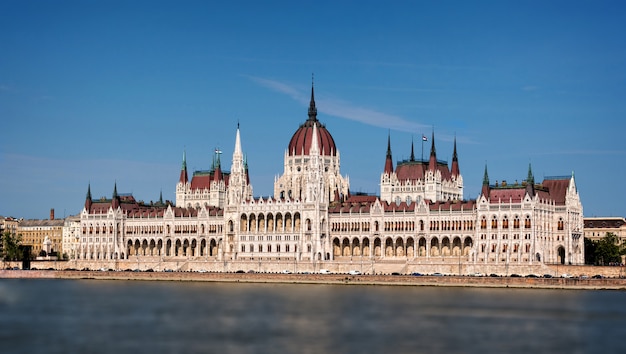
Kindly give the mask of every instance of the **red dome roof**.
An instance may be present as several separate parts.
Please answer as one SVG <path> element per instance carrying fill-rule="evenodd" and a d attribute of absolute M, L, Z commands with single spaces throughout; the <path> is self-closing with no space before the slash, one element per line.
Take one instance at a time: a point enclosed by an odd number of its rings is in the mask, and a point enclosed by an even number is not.
<path fill-rule="evenodd" d="M 317 141 L 320 153 L 321 154 L 329 156 L 336 156 L 337 152 L 334 140 L 326 128 L 317 119 L 317 111 L 315 105 L 313 88 L 312 87 L 311 96 L 311 100 L 308 113 L 309 118 L 305 123 L 301 125 L 291 138 L 288 149 L 288 153 L 290 156 L 299 155 L 308 155 L 313 141 L 313 135 L 314 127 L 316 127 L 317 133 Z"/>

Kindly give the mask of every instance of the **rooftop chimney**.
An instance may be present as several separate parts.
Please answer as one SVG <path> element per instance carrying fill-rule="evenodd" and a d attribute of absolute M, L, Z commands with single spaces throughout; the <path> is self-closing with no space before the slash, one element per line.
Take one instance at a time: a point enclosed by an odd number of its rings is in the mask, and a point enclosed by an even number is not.
<path fill-rule="evenodd" d="M 51 208 L 50 211 L 50 220 L 54 220 L 55 216 L 54 218 L 54 208 Z"/>

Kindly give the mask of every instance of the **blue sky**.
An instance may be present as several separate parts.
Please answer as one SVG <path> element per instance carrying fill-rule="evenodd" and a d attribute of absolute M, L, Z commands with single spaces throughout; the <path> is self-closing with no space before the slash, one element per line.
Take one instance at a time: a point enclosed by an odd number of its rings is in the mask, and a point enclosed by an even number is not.
<path fill-rule="evenodd" d="M 132 193 L 139 200 L 175 199 L 175 189 L 185 149 L 189 170 L 209 169 L 215 148 L 223 150 L 222 162 L 229 170 L 238 122 L 255 196 L 272 195 L 274 177 L 283 172 L 283 155 L 292 135 L 305 120 L 313 72 L 318 116 L 331 132 L 341 154 L 341 172 L 349 177 L 352 191 L 377 193 L 390 133 L 394 160 L 409 158 L 412 138 L 418 157 L 421 153 L 420 135 L 434 132 L 438 157 L 450 161 L 456 135 L 460 167 L 465 183 L 465 198 L 475 199 L 480 191 L 485 163 L 492 183 L 525 179 L 530 162 L 537 181 L 546 176 L 575 174 L 586 216 L 626 216 L 626 144 L 622 138 L 626 127 L 626 3 L 618 1 L 412 1 L 340 1 L 1 1 L 0 7 L 0 215 L 29 218 L 46 218 L 53 207 L 58 217 L 76 214 L 81 210 L 89 183 L 94 197 L 111 196 L 115 182 L 120 193 Z"/>

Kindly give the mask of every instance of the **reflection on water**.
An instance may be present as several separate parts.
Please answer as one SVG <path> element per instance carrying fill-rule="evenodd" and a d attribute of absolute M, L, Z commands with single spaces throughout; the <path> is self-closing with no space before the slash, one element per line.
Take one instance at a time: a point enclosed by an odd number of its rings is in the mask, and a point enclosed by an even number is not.
<path fill-rule="evenodd" d="M 0 279 L 0 340 L 4 352 L 90 353 L 205 353 L 209 352 L 246 353 L 363 353 L 489 353 L 568 352 L 572 353 L 625 352 L 626 343 L 621 336 L 626 310 L 626 291 L 588 291 L 371 286 L 214 283 L 21 279 Z"/>

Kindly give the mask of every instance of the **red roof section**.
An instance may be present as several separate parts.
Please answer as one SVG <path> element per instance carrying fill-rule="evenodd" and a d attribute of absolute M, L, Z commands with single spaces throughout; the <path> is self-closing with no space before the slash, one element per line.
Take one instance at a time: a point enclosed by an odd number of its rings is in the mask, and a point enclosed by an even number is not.
<path fill-rule="evenodd" d="M 149 218 L 163 217 L 167 209 L 169 204 L 148 205 L 137 202 L 133 199 L 132 201 L 122 202 L 119 206 L 129 218 Z M 111 200 L 101 200 L 97 201 L 94 201 L 89 211 L 90 214 L 106 214 L 111 206 Z M 198 215 L 199 210 L 194 208 L 184 208 L 171 206 L 175 216 L 176 217 L 194 217 Z M 219 216 L 223 215 L 223 210 L 219 208 L 211 206 L 208 209 L 210 216 Z"/>
<path fill-rule="evenodd" d="M 202 189 L 210 189 L 211 182 L 215 179 L 216 175 L 214 171 L 209 172 L 198 172 L 194 173 L 191 182 L 191 190 Z M 228 186 L 229 178 L 230 175 L 220 170 L 219 173 L 224 179 L 226 186 Z"/>
<path fill-rule="evenodd" d="M 552 201 L 557 205 L 565 205 L 567 190 L 569 186 L 570 180 L 565 178 L 561 179 L 552 179 L 546 179 L 540 184 L 534 186 L 535 193 L 540 199 Z M 491 185 L 488 190 L 490 203 L 494 204 L 499 202 L 506 203 L 510 202 L 519 203 L 523 200 L 527 192 L 527 187 L 525 183 L 521 185 L 493 187 Z"/>
<path fill-rule="evenodd" d="M 288 149 L 288 153 L 290 156 L 301 155 L 309 155 L 313 139 L 314 124 L 316 126 L 317 134 L 317 140 L 320 151 L 320 154 L 328 156 L 336 156 L 337 149 L 334 140 L 328 130 L 317 120 L 308 120 L 303 124 L 301 125 L 291 138 Z"/>
<path fill-rule="evenodd" d="M 558 205 L 564 205 L 566 200 L 567 189 L 569 186 L 570 179 L 545 179 L 542 183 L 543 187 L 547 188 L 549 191 L 549 195 L 554 202 Z"/>
<path fill-rule="evenodd" d="M 509 201 L 515 203 L 520 203 L 523 199 L 526 193 L 525 187 L 520 186 L 520 188 L 493 189 L 490 190 L 490 194 L 489 196 L 491 203 L 495 203 L 502 202 L 508 203 Z"/>
<path fill-rule="evenodd" d="M 403 181 L 410 180 L 410 181 L 423 180 L 426 172 L 429 167 L 427 163 L 418 161 L 405 161 L 398 163 L 396 169 L 396 174 L 399 181 Z M 443 180 L 451 180 L 451 173 L 449 169 L 447 164 L 439 162 L 437 164 L 436 170 L 440 171 Z"/>

